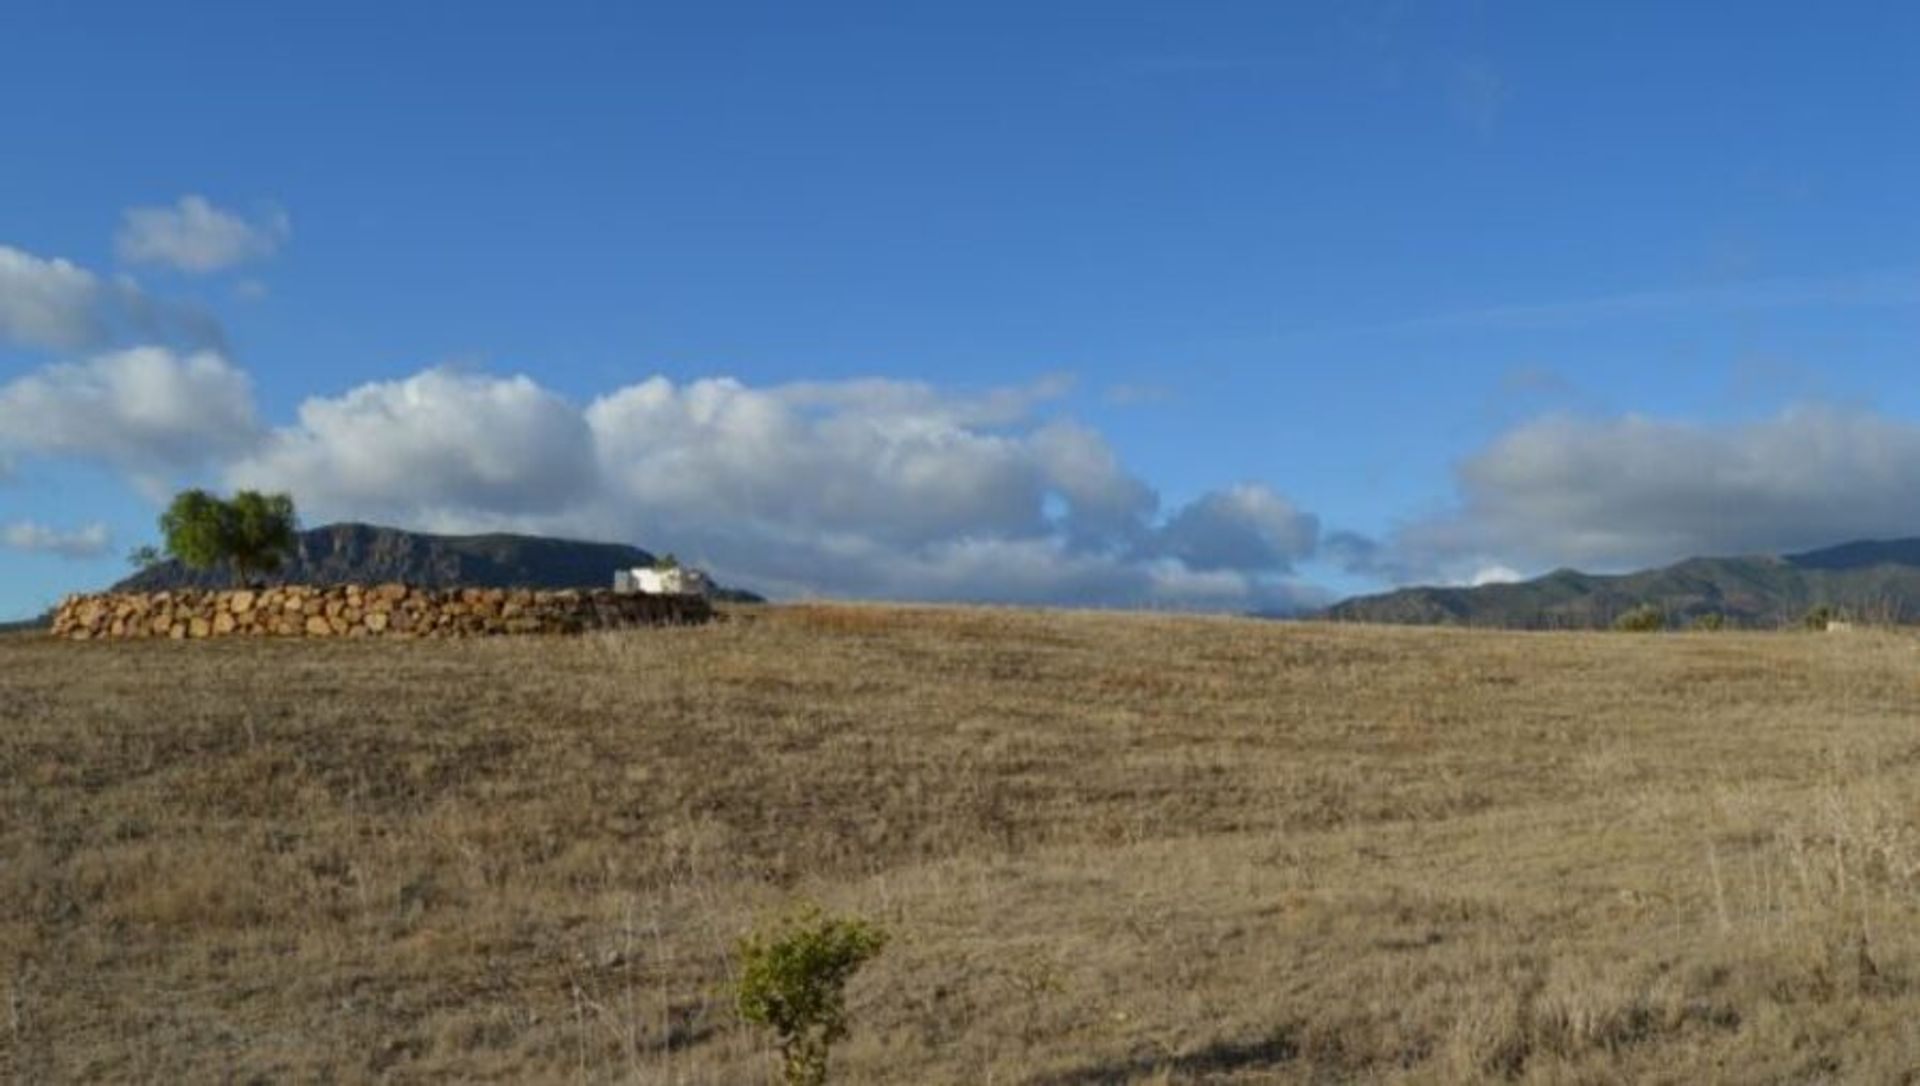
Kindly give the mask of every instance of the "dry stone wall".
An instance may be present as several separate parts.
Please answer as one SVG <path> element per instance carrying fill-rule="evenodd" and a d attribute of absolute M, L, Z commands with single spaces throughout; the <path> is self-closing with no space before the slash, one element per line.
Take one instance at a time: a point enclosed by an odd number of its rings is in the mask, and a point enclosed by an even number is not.
<path fill-rule="evenodd" d="M 250 590 L 108 593 L 68 596 L 54 613 L 52 636 L 73 640 L 236 637 L 477 637 L 514 634 L 567 634 L 599 629 L 702 623 L 713 617 L 707 599 L 691 596 L 659 596 L 616 593 L 608 590 L 552 591 L 469 588 L 434 590 L 389 583 L 377 586 L 281 586 Z"/>

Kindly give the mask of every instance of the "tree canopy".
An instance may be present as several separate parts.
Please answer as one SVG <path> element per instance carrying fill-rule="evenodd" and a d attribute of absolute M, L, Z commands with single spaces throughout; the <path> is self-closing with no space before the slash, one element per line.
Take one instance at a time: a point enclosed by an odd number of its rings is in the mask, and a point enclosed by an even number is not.
<path fill-rule="evenodd" d="M 240 491 L 227 500 L 203 490 L 195 489 L 179 493 L 159 520 L 167 554 L 192 568 L 203 569 L 226 565 L 238 581 L 276 571 L 296 544 L 297 516 L 290 495 Z"/>

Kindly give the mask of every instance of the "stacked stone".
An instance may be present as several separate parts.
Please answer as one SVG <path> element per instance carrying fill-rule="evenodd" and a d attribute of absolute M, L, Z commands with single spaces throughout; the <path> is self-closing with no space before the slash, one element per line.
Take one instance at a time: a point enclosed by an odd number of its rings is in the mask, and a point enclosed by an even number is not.
<path fill-rule="evenodd" d="M 712 618 L 709 603 L 702 597 L 625 594 L 607 590 L 551 591 L 468 588 L 429 589 L 389 583 L 377 586 L 347 585 L 321 587 L 293 585 L 257 589 L 94 594 L 67 597 L 54 614 L 53 636 L 75 640 L 158 638 L 185 639 L 238 636 L 263 637 L 474 637 L 513 634 L 556 634 L 640 626 L 695 624 Z"/>

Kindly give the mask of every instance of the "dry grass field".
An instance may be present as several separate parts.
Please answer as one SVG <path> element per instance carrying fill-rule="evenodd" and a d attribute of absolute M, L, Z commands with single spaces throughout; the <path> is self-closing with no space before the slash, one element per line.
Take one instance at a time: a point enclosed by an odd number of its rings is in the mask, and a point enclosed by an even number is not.
<path fill-rule="evenodd" d="M 737 936 L 800 897 L 875 919 L 894 938 L 851 988 L 854 1033 L 834 1055 L 837 1081 L 918 1083 L 1297 1082 L 1899 1082 L 1920 1077 L 1920 641 L 1899 634 L 1521 635 L 1019 611 L 798 606 L 747 610 L 712 628 L 485 642 L 56 644 L 31 636 L 0 637 L 0 1079 L 54 1081 L 530 1081 L 749 1083 L 769 1082 L 765 1045 L 736 1021 L 724 992 Z"/>

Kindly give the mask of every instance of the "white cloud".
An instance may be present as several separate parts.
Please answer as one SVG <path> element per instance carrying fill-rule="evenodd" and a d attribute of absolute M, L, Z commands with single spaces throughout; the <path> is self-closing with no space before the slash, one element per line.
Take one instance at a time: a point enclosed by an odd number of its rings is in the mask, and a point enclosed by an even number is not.
<path fill-rule="evenodd" d="M 586 410 L 611 492 L 624 504 L 679 519 L 741 524 L 790 536 L 844 531 L 906 547 L 971 535 L 1005 538 L 1035 537 L 1045 533 L 1046 476 L 1023 438 L 968 425 L 983 416 L 1002 423 L 1005 411 L 981 412 L 974 402 L 942 399 L 920 386 L 866 380 L 836 387 L 814 384 L 755 389 L 729 379 L 701 380 L 682 386 L 657 378 L 610 393 Z"/>
<path fill-rule="evenodd" d="M 1042 426 L 1028 439 L 1028 446 L 1048 486 L 1060 497 L 1069 512 L 1065 526 L 1071 539 L 1095 545 L 1104 542 L 1131 541 L 1140 534 L 1140 528 L 1156 511 L 1159 497 L 1151 488 L 1125 470 L 1113 449 L 1098 432 L 1076 423 L 1061 421 Z"/>
<path fill-rule="evenodd" d="M 1495 564 L 1478 569 L 1467 582 L 1471 587 L 1480 587 L 1488 585 L 1515 583 L 1525 579 L 1523 574 L 1507 566 Z"/>
<path fill-rule="evenodd" d="M 106 280 L 66 260 L 42 257 L 0 244 L 0 343 L 58 350 L 81 350 L 139 339 L 181 343 L 218 349 L 225 340 L 218 321 L 193 307 L 153 298 L 129 279 Z"/>
<path fill-rule="evenodd" d="M 505 378 L 429 370 L 401 381 L 376 383 L 303 404 L 297 424 L 277 431 L 227 471 L 230 484 L 292 491 L 311 521 L 358 517 L 438 530 L 512 529 L 630 540 L 712 566 L 723 575 L 776 593 L 1040 602 L 1286 609 L 1312 595 L 1287 577 L 1293 562 L 1311 551 L 1318 525 L 1263 487 L 1242 487 L 1202 498 L 1165 525 L 1156 521 L 1157 495 L 1124 467 L 1100 434 L 1072 422 L 1045 419 L 1043 408 L 1063 394 L 1062 380 L 960 396 L 914 382 L 870 380 L 753 387 L 729 378 L 677 383 L 659 377 L 611 391 L 581 409 L 523 376 Z"/>
<path fill-rule="evenodd" d="M 525 377 L 499 379 L 433 368 L 401 381 L 367 384 L 336 398 L 311 398 L 300 406 L 297 425 L 279 430 L 229 470 L 236 485 L 290 489 L 305 507 L 320 512 L 374 519 L 400 517 L 426 521 L 461 516 L 474 511 L 534 514 L 558 511 L 592 495 L 598 485 L 590 432 L 578 410 Z"/>
<path fill-rule="evenodd" d="M 8 246 L 0 246 L 0 337 L 12 343 L 58 348 L 77 347 L 96 340 L 98 333 L 99 280 L 89 272 L 65 260 L 44 259 Z"/>
<path fill-rule="evenodd" d="M 105 354 L 82 362 L 50 364 L 0 386 L 0 454 L 29 454 L 91 461 L 119 469 L 142 483 L 157 485 L 168 477 L 229 459 L 249 448 L 259 437 L 249 377 L 213 351 L 181 355 L 162 347 L 143 347 Z"/>
<path fill-rule="evenodd" d="M 1920 536 L 1920 425 L 1875 413 L 1827 406 L 1799 406 L 1762 421 L 1720 426 L 1632 415 L 1603 421 L 1552 415 L 1517 428 L 1457 468 L 1458 504 L 1450 513 L 1409 524 L 1386 547 L 1407 570 L 1444 577 L 1492 565 L 1540 569 L 1564 565 L 1603 569 L 1633 568 L 1699 555 L 1793 552 L 1856 539 Z"/>
<path fill-rule="evenodd" d="M 70 532 L 62 532 L 31 521 L 15 521 L 0 524 L 0 547 L 23 551 L 47 553 L 73 559 L 95 558 L 106 552 L 110 542 L 108 530 L 104 524 L 94 523 Z"/>
<path fill-rule="evenodd" d="M 1244 484 L 1204 495 L 1176 513 L 1158 536 L 1162 551 L 1181 560 L 1190 569 L 1205 571 L 1248 569 L 1290 570 L 1295 562 L 1314 555 L 1319 543 L 1319 522 L 1313 515 L 1303 513 L 1270 488 L 1255 484 Z"/>
<path fill-rule="evenodd" d="M 116 253 L 125 262 L 162 264 L 193 273 L 208 273 L 270 256 L 291 236 L 291 221 L 284 211 L 270 207 L 253 219 L 217 207 L 199 195 L 185 195 L 174 206 L 127 209 L 116 237 Z"/>

